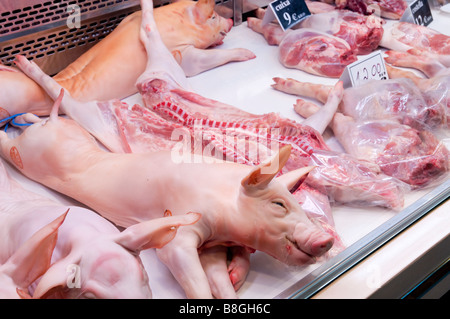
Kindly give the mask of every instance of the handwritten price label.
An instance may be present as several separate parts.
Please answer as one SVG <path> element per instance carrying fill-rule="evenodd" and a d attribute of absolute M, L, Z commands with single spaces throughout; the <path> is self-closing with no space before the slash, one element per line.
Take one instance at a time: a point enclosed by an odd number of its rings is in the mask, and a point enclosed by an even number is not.
<path fill-rule="evenodd" d="M 400 21 L 408 22 L 413 23 L 418 25 L 427 26 L 433 21 L 433 18 L 429 4 L 427 0 L 417 0 L 410 3 L 408 8 L 405 12 L 400 19 Z"/>
<path fill-rule="evenodd" d="M 428 26 L 433 20 L 430 7 L 428 1 L 426 0 L 417 0 L 410 4 L 410 8 L 414 19 L 415 24 L 424 26 Z"/>
<path fill-rule="evenodd" d="M 381 54 L 381 51 L 377 51 L 347 66 L 346 70 L 347 70 L 352 86 L 355 87 L 369 80 L 384 80 L 388 78 L 388 77 L 384 61 Z"/>
<path fill-rule="evenodd" d="M 311 14 L 304 0 L 277 0 L 270 3 L 269 6 L 272 10 L 267 10 L 265 15 L 263 19 L 263 25 L 268 23 L 276 17 L 280 25 L 284 31 L 292 27 L 298 23 Z"/>

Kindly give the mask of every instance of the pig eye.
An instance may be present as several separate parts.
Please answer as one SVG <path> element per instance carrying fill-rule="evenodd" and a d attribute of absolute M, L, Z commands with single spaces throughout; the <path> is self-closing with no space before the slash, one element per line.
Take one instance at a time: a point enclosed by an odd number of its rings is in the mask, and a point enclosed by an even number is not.
<path fill-rule="evenodd" d="M 286 208 L 285 204 L 281 201 L 272 201 L 272 203 L 281 207 L 285 209 L 286 209 Z"/>

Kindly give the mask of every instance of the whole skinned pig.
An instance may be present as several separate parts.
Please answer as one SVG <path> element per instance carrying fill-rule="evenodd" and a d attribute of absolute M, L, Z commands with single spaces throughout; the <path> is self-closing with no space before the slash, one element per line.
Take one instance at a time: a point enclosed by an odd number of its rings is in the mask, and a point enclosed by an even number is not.
<path fill-rule="evenodd" d="M 1 161 L 0 164 L 0 232 L 2 236 L 0 243 L 0 298 L 97 298 L 151 298 L 152 294 L 146 273 L 138 253 L 145 249 L 163 246 L 175 236 L 179 226 L 195 223 L 201 216 L 195 213 L 157 219 L 136 224 L 121 232 L 111 223 L 91 210 L 75 206 L 66 206 L 25 189 L 8 175 Z"/>
<path fill-rule="evenodd" d="M 114 31 L 60 72 L 53 77 L 76 98 L 82 101 L 120 99 L 124 98 L 136 92 L 135 82 L 138 77 L 145 69 L 147 58 L 146 52 L 139 39 L 139 32 L 141 20 L 141 10 L 125 18 Z M 193 76 L 204 71 L 232 61 L 245 61 L 256 56 L 245 48 L 223 49 L 217 48 L 232 27 L 233 22 L 218 15 L 214 10 L 215 1 L 211 0 L 192 1 L 184 0 L 167 5 L 155 8 L 155 19 L 161 32 L 164 43 L 180 64 L 187 76 Z M 39 115 L 49 115 L 53 102 L 37 84 L 30 80 L 23 74 L 12 68 L 1 66 L 0 71 L 0 119 L 22 112 L 29 112 Z"/>
<path fill-rule="evenodd" d="M 89 134 L 74 121 L 57 116 L 58 100 L 49 119 L 43 120 L 28 114 L 27 119 L 34 119 L 35 123 L 24 130 L 18 137 L 10 139 L 5 132 L 0 132 L 0 144 L 2 157 L 9 161 L 22 173 L 28 177 L 75 199 L 90 207 L 116 224 L 125 227 L 147 220 L 157 218 L 167 209 L 177 216 L 187 211 L 194 211 L 202 214 L 202 218 L 197 223 L 181 228 L 172 242 L 157 250 L 157 255 L 168 267 L 189 297 L 212 297 L 207 277 L 201 265 L 198 253 L 199 249 L 222 245 L 241 246 L 263 251 L 287 264 L 298 265 L 314 262 L 316 257 L 323 255 L 333 244 L 333 237 L 320 229 L 309 220 L 290 191 L 313 167 L 305 167 L 275 178 L 290 155 L 290 147 L 284 147 L 270 162 L 254 167 L 236 163 L 216 163 L 205 157 L 201 163 L 174 163 L 170 152 L 163 152 L 144 154 L 121 154 L 105 152 Z"/>

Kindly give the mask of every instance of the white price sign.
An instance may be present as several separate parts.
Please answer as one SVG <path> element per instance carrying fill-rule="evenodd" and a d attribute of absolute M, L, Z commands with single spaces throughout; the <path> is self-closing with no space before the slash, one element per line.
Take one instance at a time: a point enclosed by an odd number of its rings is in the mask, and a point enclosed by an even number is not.
<path fill-rule="evenodd" d="M 376 51 L 349 65 L 348 65 L 346 69 L 352 85 L 354 87 L 359 85 L 369 80 L 381 80 L 388 79 L 385 63 L 380 51 Z"/>

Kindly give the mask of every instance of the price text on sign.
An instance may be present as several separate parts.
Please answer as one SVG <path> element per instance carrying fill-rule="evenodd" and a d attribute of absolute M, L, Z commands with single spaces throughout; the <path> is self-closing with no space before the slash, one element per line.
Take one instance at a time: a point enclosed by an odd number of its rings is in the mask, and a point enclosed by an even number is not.
<path fill-rule="evenodd" d="M 306 5 L 304 0 L 277 0 L 270 3 L 270 6 L 278 21 L 283 29 L 286 30 L 290 28 L 311 14 Z"/>
<path fill-rule="evenodd" d="M 433 19 L 429 5 L 427 0 L 417 0 L 413 2 L 409 5 L 414 21 L 415 24 L 419 25 L 428 26 L 433 20 Z"/>
<path fill-rule="evenodd" d="M 352 85 L 354 87 L 359 85 L 369 80 L 382 80 L 387 79 L 387 73 L 386 69 L 385 64 L 380 51 L 376 51 L 366 57 L 347 66 Z"/>

